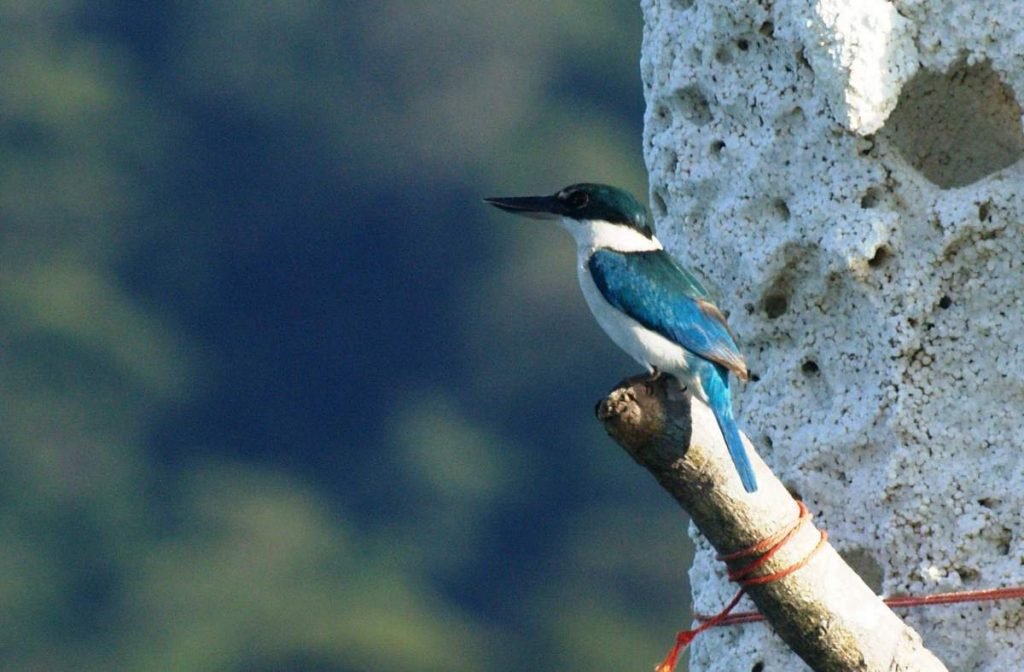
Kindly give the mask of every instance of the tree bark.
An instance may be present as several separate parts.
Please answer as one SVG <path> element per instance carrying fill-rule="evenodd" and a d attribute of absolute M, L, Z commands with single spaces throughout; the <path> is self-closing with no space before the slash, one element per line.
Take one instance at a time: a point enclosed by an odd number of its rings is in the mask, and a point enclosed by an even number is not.
<path fill-rule="evenodd" d="M 652 381 L 642 376 L 625 380 L 598 405 L 597 414 L 611 436 L 669 492 L 721 555 L 748 548 L 791 524 L 798 515 L 798 504 L 746 441 L 760 486 L 756 494 L 745 493 L 729 457 L 713 414 L 704 404 L 697 402 L 668 375 Z M 813 670 L 824 672 L 943 671 L 947 669 L 922 643 L 920 636 L 898 618 L 872 591 L 827 542 L 805 566 L 779 580 L 748 588 L 748 593 L 774 630 Z M 774 573 L 801 561 L 817 547 L 821 534 L 809 521 L 762 567 L 761 574 Z M 749 557 L 736 564 L 749 564 Z"/>

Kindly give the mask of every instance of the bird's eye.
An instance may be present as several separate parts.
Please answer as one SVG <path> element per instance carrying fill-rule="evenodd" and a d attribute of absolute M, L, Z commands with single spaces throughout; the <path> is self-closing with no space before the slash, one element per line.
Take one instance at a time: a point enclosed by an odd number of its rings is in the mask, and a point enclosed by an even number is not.
<path fill-rule="evenodd" d="M 564 196 L 563 200 L 570 208 L 577 209 L 585 207 L 589 201 L 589 197 L 587 193 L 583 191 L 578 190 L 570 192 Z"/>

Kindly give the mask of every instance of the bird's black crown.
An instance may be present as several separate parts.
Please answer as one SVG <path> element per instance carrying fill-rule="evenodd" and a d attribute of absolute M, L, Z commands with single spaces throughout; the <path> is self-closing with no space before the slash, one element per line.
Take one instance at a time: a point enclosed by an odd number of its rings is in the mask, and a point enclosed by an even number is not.
<path fill-rule="evenodd" d="M 565 211 L 559 214 L 579 220 L 603 220 L 613 223 L 627 225 L 648 237 L 653 236 L 651 211 L 626 190 L 609 185 L 593 183 L 579 183 L 564 188 L 554 196 L 564 207 Z"/>

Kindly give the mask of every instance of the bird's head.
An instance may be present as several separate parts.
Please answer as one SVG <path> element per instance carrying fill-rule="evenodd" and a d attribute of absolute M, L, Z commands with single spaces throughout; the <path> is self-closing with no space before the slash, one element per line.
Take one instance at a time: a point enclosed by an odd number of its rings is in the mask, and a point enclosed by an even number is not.
<path fill-rule="evenodd" d="M 544 196 L 509 197 L 486 198 L 485 202 L 511 213 L 531 218 L 559 220 L 581 243 L 587 242 L 599 246 L 622 247 L 622 243 L 603 245 L 602 241 L 624 242 L 636 239 L 629 247 L 644 246 L 643 240 L 649 241 L 649 245 L 656 244 L 652 227 L 652 218 L 649 210 L 627 191 L 609 185 L 590 183 L 581 183 L 568 186 L 552 195 Z"/>

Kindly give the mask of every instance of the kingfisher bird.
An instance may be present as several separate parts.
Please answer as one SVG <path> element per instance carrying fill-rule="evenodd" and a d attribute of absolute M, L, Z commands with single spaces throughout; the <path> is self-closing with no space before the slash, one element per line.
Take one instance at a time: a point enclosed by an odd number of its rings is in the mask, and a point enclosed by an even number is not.
<path fill-rule="evenodd" d="M 571 185 L 549 196 L 501 197 L 483 199 L 489 204 L 518 216 L 555 220 L 573 236 L 577 245 L 578 277 L 586 302 L 601 327 L 618 346 L 656 376 L 668 372 L 712 410 L 746 492 L 757 491 L 756 479 L 733 415 L 728 373 L 747 381 L 748 370 L 721 311 L 717 308 L 703 284 L 669 255 L 654 234 L 652 213 L 626 190 L 604 184 L 582 183 Z"/>

